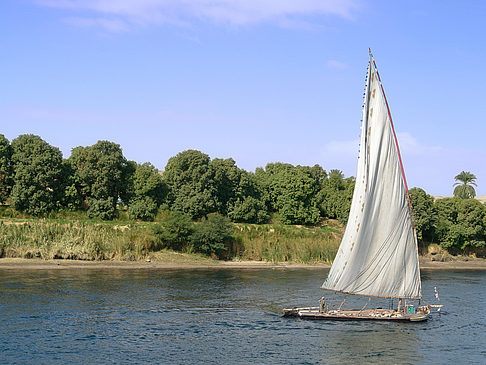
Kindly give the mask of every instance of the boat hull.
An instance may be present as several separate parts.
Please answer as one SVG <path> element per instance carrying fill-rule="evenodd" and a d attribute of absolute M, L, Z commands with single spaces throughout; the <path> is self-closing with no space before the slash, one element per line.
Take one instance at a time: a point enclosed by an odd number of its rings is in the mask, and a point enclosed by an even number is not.
<path fill-rule="evenodd" d="M 426 321 L 430 312 L 422 311 L 415 313 L 409 313 L 397 312 L 393 310 L 381 309 L 355 310 L 347 310 L 319 311 L 319 307 L 308 307 L 306 308 L 301 308 L 283 309 L 283 317 L 293 317 L 310 320 L 324 320 L 347 321 L 381 321 L 404 322 L 419 322 Z"/>

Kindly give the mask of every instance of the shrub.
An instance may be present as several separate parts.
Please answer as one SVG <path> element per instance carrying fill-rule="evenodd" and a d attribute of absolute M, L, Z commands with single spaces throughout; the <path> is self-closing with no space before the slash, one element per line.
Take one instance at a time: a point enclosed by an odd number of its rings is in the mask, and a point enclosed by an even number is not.
<path fill-rule="evenodd" d="M 438 221 L 436 230 L 437 236 L 441 246 L 453 253 L 478 249 L 486 247 L 485 237 L 486 235 L 486 207 L 478 201 L 474 199 L 446 198 L 435 201 L 435 207 L 438 213 Z"/>
<path fill-rule="evenodd" d="M 302 202 L 294 201 L 290 200 L 285 200 L 285 202 L 282 206 L 279 212 L 281 222 L 285 224 L 296 224 L 313 225 L 319 222 L 319 211 L 317 207 L 313 206 L 306 205 Z"/>
<path fill-rule="evenodd" d="M 191 240 L 196 251 L 206 254 L 215 254 L 219 256 L 227 250 L 227 244 L 232 240 L 233 226 L 228 218 L 216 213 L 209 215 L 198 224 L 195 225 L 195 230 L 191 237 Z"/>
<path fill-rule="evenodd" d="M 112 197 L 104 199 L 90 199 L 90 205 L 88 209 L 87 214 L 89 218 L 98 218 L 104 220 L 111 220 L 115 217 L 116 213 L 115 205 Z"/>
<path fill-rule="evenodd" d="M 433 238 L 434 228 L 437 224 L 437 212 L 434 206 L 434 198 L 428 194 L 423 189 L 417 188 L 413 188 L 409 190 L 414 216 L 416 231 L 419 242 L 423 240 L 429 241 Z"/>
<path fill-rule="evenodd" d="M 260 224 L 268 222 L 269 217 L 266 206 L 262 201 L 250 196 L 246 196 L 243 200 L 238 199 L 235 203 L 231 208 L 228 215 L 232 221 L 237 222 L 255 223 Z"/>
<path fill-rule="evenodd" d="M 170 212 L 161 220 L 160 224 L 155 225 L 153 229 L 156 240 L 157 247 L 155 249 L 164 247 L 176 250 L 180 250 L 190 244 L 190 238 L 194 231 L 194 224 L 192 221 L 190 216 L 180 212 Z"/>
<path fill-rule="evenodd" d="M 128 212 L 130 219 L 138 219 L 146 221 L 153 221 L 157 213 L 158 208 L 156 203 L 153 198 L 147 196 L 142 198 L 137 199 L 131 202 L 128 208 Z"/>

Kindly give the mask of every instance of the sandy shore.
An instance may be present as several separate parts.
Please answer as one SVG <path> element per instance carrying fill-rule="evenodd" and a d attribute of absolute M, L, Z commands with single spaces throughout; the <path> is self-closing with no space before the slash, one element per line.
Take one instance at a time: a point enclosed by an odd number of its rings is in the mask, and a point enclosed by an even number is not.
<path fill-rule="evenodd" d="M 429 259 L 421 257 L 420 260 L 420 268 L 424 270 L 486 270 L 486 259 L 468 259 L 468 261 L 459 260 L 445 261 L 447 262 L 432 261 Z"/>
<path fill-rule="evenodd" d="M 12 258 L 0 258 L 0 270 L 5 269 L 31 269 L 35 270 L 42 269 L 138 269 L 234 269 L 257 269 L 268 268 L 272 269 L 277 268 L 329 268 L 330 266 L 326 264 L 317 264 L 313 265 L 289 263 L 274 263 L 258 261 L 222 261 L 212 260 L 212 262 L 177 263 L 171 262 L 149 261 L 91 261 L 69 260 L 52 260 L 34 259 Z"/>
<path fill-rule="evenodd" d="M 25 259 L 19 258 L 0 258 L 0 270 L 9 269 L 17 270 L 21 269 L 36 270 L 80 269 L 159 269 L 262 269 L 266 268 L 271 269 L 288 269 L 299 268 L 320 269 L 329 268 L 330 266 L 326 264 L 306 264 L 284 263 L 275 263 L 256 261 L 222 261 L 210 260 L 203 262 L 172 262 L 152 261 L 95 261 L 61 260 Z M 425 258 L 420 258 L 420 267 L 424 270 L 486 270 L 486 259 L 473 259 L 466 261 L 451 261 L 443 262 L 431 261 Z"/>

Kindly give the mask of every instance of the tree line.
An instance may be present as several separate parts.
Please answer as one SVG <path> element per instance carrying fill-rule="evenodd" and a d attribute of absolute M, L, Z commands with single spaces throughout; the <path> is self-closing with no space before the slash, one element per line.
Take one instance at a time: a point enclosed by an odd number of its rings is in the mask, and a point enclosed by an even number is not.
<path fill-rule="evenodd" d="M 435 199 L 420 188 L 412 188 L 410 192 L 414 215 L 417 234 L 419 242 L 437 243 L 452 253 L 478 253 L 485 257 L 486 241 L 486 206 L 479 201 L 469 197 L 463 197 L 457 196 L 450 198 Z"/>
<path fill-rule="evenodd" d="M 27 134 L 19 136 L 10 142 L 0 134 L 0 203 L 10 203 L 17 211 L 38 216 L 62 209 L 86 211 L 88 217 L 109 220 L 115 218 L 120 209 L 126 209 L 130 218 L 149 221 L 154 219 L 160 209 L 184 213 L 194 220 L 199 220 L 213 213 L 228 217 L 232 222 L 267 223 L 271 218 L 285 224 L 315 225 L 323 218 L 334 218 L 346 222 L 354 187 L 354 178 L 345 178 L 340 170 L 332 170 L 328 173 L 320 166 L 295 166 L 284 163 L 268 163 L 265 168 L 257 168 L 254 173 L 239 168 L 233 159 L 212 159 L 205 153 L 194 150 L 183 151 L 170 158 L 164 170 L 159 172 L 151 163 L 138 164 L 125 158 L 120 145 L 109 141 L 99 141 L 91 146 L 74 147 L 69 158 L 63 158 L 61 151 L 36 135 Z"/>
<path fill-rule="evenodd" d="M 106 220 L 114 219 L 121 210 L 126 210 L 130 219 L 152 221 L 160 211 L 173 212 L 167 215 L 165 228 L 158 232 L 162 241 L 171 241 L 175 246 L 196 236 L 200 251 L 209 251 L 203 242 L 209 242 L 212 234 L 219 229 L 227 233 L 227 222 L 266 223 L 270 221 L 286 224 L 316 225 L 326 218 L 337 219 L 345 225 L 348 217 L 355 181 L 353 177 L 345 178 L 340 170 L 325 171 L 320 165 L 308 166 L 295 166 L 285 163 L 271 163 L 252 172 L 239 168 L 233 159 L 210 158 L 207 154 L 194 150 L 186 150 L 170 158 L 162 172 L 149 163 L 138 164 L 125 158 L 120 145 L 109 141 L 98 141 L 95 145 L 74 147 L 69 158 L 63 158 L 61 151 L 36 135 L 27 134 L 16 137 L 11 143 L 0 134 L 0 203 L 9 204 L 22 213 L 41 216 L 57 210 L 85 211 L 88 217 Z M 419 242 L 435 242 L 452 252 L 472 251 L 486 248 L 486 206 L 472 198 L 475 194 L 474 190 L 459 183 L 454 192 L 455 197 L 436 200 L 420 188 L 411 188 L 410 193 Z M 467 180 L 467 185 L 475 184 L 475 175 L 463 172 L 455 178 L 459 181 Z M 190 220 L 204 222 L 197 230 Z"/>

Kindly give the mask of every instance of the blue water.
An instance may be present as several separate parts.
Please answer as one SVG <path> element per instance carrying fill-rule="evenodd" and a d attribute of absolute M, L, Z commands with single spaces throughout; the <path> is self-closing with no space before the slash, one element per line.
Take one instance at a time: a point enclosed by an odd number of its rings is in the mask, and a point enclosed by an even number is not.
<path fill-rule="evenodd" d="M 280 317 L 282 307 L 298 305 L 315 305 L 323 293 L 319 288 L 326 274 L 325 270 L 310 269 L 220 270 L 71 270 L 0 270 L 0 363 L 59 363 L 156 363 L 179 364 L 208 363 L 233 364 L 295 364 L 355 364 L 359 363 L 408 364 L 486 364 L 486 271 L 434 271 L 422 273 L 424 298 L 435 304 L 434 285 L 438 288 L 441 302 L 446 305 L 447 313 L 423 323 L 343 322 L 307 321 Z M 348 298 L 345 304 L 354 307 L 368 304 L 366 299 Z M 342 298 L 330 294 L 329 300 L 339 305 Z"/>

